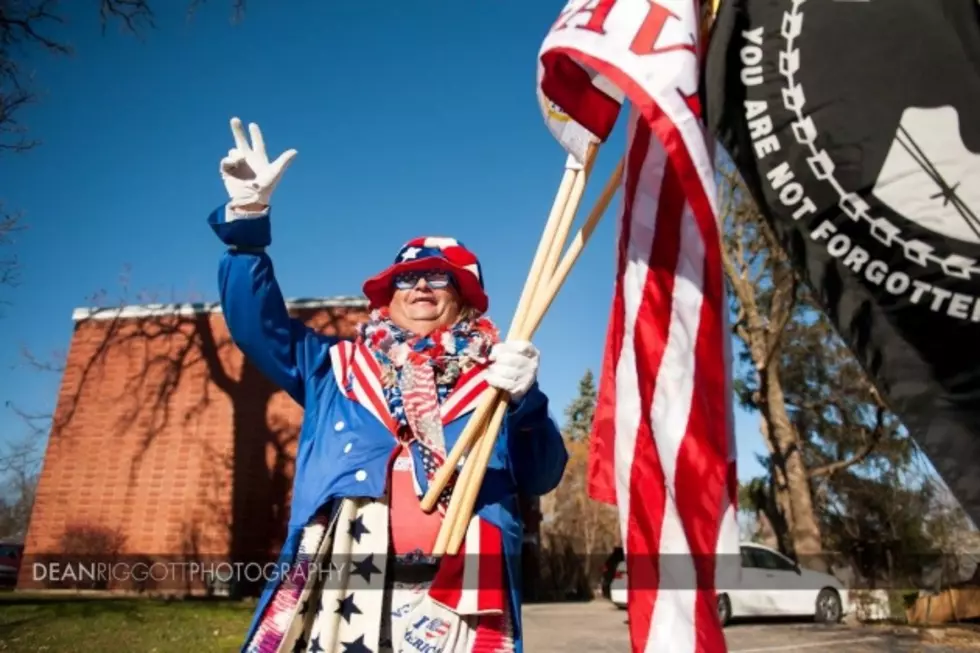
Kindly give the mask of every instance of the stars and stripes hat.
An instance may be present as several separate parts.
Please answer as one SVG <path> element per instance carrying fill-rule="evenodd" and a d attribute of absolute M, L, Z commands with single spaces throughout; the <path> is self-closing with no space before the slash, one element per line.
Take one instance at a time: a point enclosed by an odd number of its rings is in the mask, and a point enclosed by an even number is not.
<path fill-rule="evenodd" d="M 440 237 L 424 237 L 411 240 L 403 245 L 391 266 L 364 283 L 363 290 L 373 307 L 383 307 L 389 303 L 394 293 L 394 279 L 396 275 L 406 272 L 428 270 L 442 270 L 452 274 L 461 298 L 464 302 L 481 313 L 486 312 L 489 302 L 484 288 L 482 272 L 479 261 L 475 255 L 460 242 L 452 238 Z"/>

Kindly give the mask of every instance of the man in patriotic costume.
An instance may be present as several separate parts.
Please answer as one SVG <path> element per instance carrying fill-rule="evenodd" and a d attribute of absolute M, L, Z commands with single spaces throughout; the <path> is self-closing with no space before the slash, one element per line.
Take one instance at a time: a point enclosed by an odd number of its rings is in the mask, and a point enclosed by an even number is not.
<path fill-rule="evenodd" d="M 250 124 L 251 145 L 238 118 L 231 122 L 235 145 L 219 167 L 231 200 L 209 215 L 209 225 L 229 248 L 220 261 L 220 302 L 233 339 L 250 361 L 305 409 L 298 445 L 290 520 L 277 571 L 263 592 L 242 650 L 250 652 L 295 651 L 326 653 L 522 651 L 520 555 L 523 535 L 517 496 L 543 495 L 557 486 L 568 456 L 537 381 L 538 351 L 528 342 L 499 342 L 497 328 L 484 314 L 488 307 L 479 261 L 469 249 L 450 238 L 421 238 L 405 244 L 392 265 L 363 284 L 373 310 L 354 343 L 319 334 L 289 316 L 265 248 L 271 243 L 270 196 L 296 152 L 291 149 L 270 163 L 259 127 Z M 419 501 L 488 385 L 508 392 L 511 402 L 459 556 L 430 556 L 450 495 L 452 482 L 432 514 L 422 512 Z"/>

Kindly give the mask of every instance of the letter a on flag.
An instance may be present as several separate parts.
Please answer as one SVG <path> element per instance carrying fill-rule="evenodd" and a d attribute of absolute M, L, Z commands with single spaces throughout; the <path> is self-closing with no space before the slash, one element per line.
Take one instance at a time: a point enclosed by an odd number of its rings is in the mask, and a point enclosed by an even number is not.
<path fill-rule="evenodd" d="M 600 141 L 608 140 L 626 98 L 631 102 L 618 242 L 618 265 L 590 451 L 589 488 L 592 498 L 617 505 L 627 564 L 629 625 L 633 652 L 718 653 L 727 649 L 716 609 L 716 590 L 737 581 L 739 561 L 729 333 L 712 149 L 707 139 L 698 98 L 701 50 L 699 4 L 690 0 L 572 0 L 562 11 L 540 48 L 539 92 Z"/>

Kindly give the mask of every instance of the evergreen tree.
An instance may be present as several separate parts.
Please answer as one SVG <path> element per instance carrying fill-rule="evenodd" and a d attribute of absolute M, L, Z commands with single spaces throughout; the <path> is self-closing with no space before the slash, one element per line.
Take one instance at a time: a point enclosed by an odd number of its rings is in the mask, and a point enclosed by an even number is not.
<path fill-rule="evenodd" d="M 597 394 L 592 371 L 586 371 L 580 381 L 578 394 L 565 408 L 566 421 L 563 431 L 569 458 L 562 480 L 555 490 L 542 498 L 542 513 L 546 515 L 542 530 L 543 555 L 548 569 L 546 575 L 557 597 L 566 598 L 570 596 L 590 599 L 599 585 L 603 564 L 619 541 L 618 514 L 616 508 L 593 500 L 588 493 L 588 471 L 590 451 L 589 437 L 592 425 Z"/>
<path fill-rule="evenodd" d="M 597 394 L 592 371 L 588 369 L 579 382 L 579 391 L 577 396 L 567 407 L 565 413 L 566 418 L 565 433 L 572 440 L 588 439 L 590 433 L 594 416 Z"/>

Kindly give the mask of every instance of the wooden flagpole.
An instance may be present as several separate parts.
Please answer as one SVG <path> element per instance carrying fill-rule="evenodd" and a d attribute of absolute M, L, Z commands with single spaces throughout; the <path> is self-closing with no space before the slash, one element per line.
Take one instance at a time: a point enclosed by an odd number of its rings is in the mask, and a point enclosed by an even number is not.
<path fill-rule="evenodd" d="M 533 303 L 537 284 L 544 266 L 549 256 L 552 243 L 558 230 L 571 196 L 577 190 L 583 167 L 570 154 L 566 160 L 565 171 L 536 251 L 528 278 L 522 291 L 511 329 L 512 332 L 518 319 Z M 494 407 L 502 392 L 492 388 L 485 391 L 477 408 L 441 467 L 434 476 L 421 502 L 422 509 L 427 512 L 432 511 L 464 454 L 470 450 L 477 436 L 483 432 Z M 590 154 L 594 155 L 594 151 L 590 149 Z"/>
<path fill-rule="evenodd" d="M 446 514 L 434 554 L 442 556 L 443 531 L 451 529 L 445 554 L 457 555 L 473 513 L 478 492 L 482 484 L 503 418 L 506 412 L 507 404 L 506 398 L 495 407 L 490 424 L 467 461 L 454 492 L 454 496 L 462 490 L 462 496 L 456 514 Z M 581 253 L 619 188 L 624 168 L 624 160 L 620 160 L 588 217 L 571 244 L 551 278 L 547 280 L 543 290 L 525 315 L 518 315 L 520 322 L 516 319 L 514 339 L 530 341 L 561 288 L 571 269 Z"/>
<path fill-rule="evenodd" d="M 587 148 L 585 166 L 578 165 L 570 154 L 566 162 L 566 170 L 573 165 L 578 169 L 569 192 L 563 195 L 561 186 L 543 233 L 506 340 L 512 340 L 522 330 L 527 317 L 550 280 L 579 206 L 598 151 L 598 145 L 593 143 Z M 460 506 L 475 503 L 475 494 L 479 489 L 479 484 L 473 485 L 468 479 L 474 478 L 475 468 L 484 457 L 480 452 L 488 434 L 499 431 L 510 398 L 504 393 L 490 390 L 485 398 L 485 410 L 474 416 L 468 425 L 478 422 L 471 433 L 463 433 L 471 436 L 465 444 L 471 451 L 460 474 L 434 546 L 434 555 L 444 554 L 454 532 L 461 528 L 465 532 L 470 518 L 460 525 Z M 442 492 L 444 488 L 433 485 L 428 493 Z M 423 500 L 423 510 L 426 506 L 427 495 Z M 491 414 L 489 425 L 485 419 Z"/>
<path fill-rule="evenodd" d="M 545 292 L 557 266 L 558 260 L 562 253 L 596 159 L 598 144 L 592 143 L 587 150 L 584 169 L 575 179 L 570 193 L 555 226 L 551 229 L 551 221 L 556 217 L 557 199 L 540 244 L 538 253 L 532 266 L 532 272 L 525 286 L 507 339 L 513 339 L 523 329 L 529 314 Z M 442 555 L 452 539 L 452 534 L 461 529 L 465 533 L 471 514 L 461 523 L 460 505 L 475 505 L 475 499 L 480 487 L 487 462 L 483 464 L 484 472 L 478 475 L 481 480 L 475 484 L 467 479 L 474 479 L 474 468 L 482 460 L 489 460 L 495 439 L 487 436 L 499 433 L 509 398 L 498 392 L 492 399 L 487 411 L 482 414 L 479 429 L 476 433 L 471 455 L 464 467 L 457 481 L 458 492 L 454 491 L 434 549 L 435 555 Z M 481 453 L 483 442 L 488 450 Z M 486 416 L 491 415 L 489 424 L 485 421 Z"/>
<path fill-rule="evenodd" d="M 581 199 L 598 150 L 598 144 L 589 144 L 584 165 L 579 164 L 570 154 L 566 160 L 566 169 L 535 254 L 529 275 L 524 286 L 507 339 L 512 339 L 521 328 L 528 313 L 536 303 L 540 287 L 550 279 L 553 262 L 560 253 Z M 482 457 L 477 455 L 480 450 L 480 437 L 486 432 L 498 432 L 505 412 L 499 408 L 508 406 L 509 398 L 500 390 L 490 389 L 484 393 L 480 404 L 441 468 L 437 472 L 422 502 L 422 510 L 431 510 L 448 483 L 465 450 L 470 452 L 458 477 L 434 547 L 434 555 L 443 555 L 460 518 L 460 506 L 470 504 L 465 494 L 468 484 L 466 480 L 475 474 L 474 467 Z"/>

